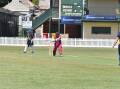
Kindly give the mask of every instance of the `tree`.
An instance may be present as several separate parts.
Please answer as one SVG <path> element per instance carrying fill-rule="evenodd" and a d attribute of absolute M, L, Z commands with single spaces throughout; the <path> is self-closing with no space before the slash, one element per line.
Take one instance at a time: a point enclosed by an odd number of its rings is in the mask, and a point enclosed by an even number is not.
<path fill-rule="evenodd" d="M 0 7 L 3 7 L 12 1 L 13 0 L 0 0 Z"/>
<path fill-rule="evenodd" d="M 39 3 L 39 0 L 32 0 L 32 2 L 36 5 L 40 4 Z"/>

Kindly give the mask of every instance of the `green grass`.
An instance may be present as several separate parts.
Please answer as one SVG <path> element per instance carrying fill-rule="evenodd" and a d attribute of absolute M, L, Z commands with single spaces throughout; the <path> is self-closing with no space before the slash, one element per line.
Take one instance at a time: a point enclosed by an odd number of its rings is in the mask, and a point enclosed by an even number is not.
<path fill-rule="evenodd" d="M 65 48 L 64 50 L 64 54 L 63 58 L 58 56 L 54 57 L 48 55 L 48 49 L 46 48 L 35 48 L 35 53 L 33 54 L 29 52 L 25 54 L 23 52 L 23 47 L 0 47 L 0 89 L 120 89 L 120 67 L 118 66 L 117 53 L 117 49 L 107 48 Z"/>

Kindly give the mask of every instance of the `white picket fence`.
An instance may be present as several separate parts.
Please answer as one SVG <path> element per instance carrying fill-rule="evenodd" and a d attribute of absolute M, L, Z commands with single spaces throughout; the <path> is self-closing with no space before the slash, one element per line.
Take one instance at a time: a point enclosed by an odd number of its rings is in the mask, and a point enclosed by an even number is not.
<path fill-rule="evenodd" d="M 63 46 L 66 47 L 112 47 L 112 43 L 113 44 L 115 40 L 113 39 L 83 39 L 85 40 L 81 39 L 71 39 L 67 38 L 69 39 L 62 39 Z M 26 42 L 26 38 L 16 38 L 12 37 L 14 38 L 8 37 L 0 37 L 0 46 L 25 46 Z M 35 38 L 34 41 L 34 45 L 37 46 L 49 46 L 49 44 L 51 40 L 50 38 L 48 39 L 39 38 Z"/>

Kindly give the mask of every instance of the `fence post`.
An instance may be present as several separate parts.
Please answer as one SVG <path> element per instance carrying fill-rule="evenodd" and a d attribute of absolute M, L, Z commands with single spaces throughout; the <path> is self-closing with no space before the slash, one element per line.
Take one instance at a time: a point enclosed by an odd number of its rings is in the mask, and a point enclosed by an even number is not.
<path fill-rule="evenodd" d="M 77 40 L 75 37 L 75 47 L 78 47 L 76 45 L 78 44 L 76 42 Z"/>

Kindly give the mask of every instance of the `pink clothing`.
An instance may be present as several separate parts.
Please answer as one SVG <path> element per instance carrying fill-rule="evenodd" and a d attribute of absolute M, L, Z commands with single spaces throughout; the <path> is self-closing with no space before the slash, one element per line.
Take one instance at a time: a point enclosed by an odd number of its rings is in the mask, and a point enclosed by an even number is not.
<path fill-rule="evenodd" d="M 54 44 L 53 55 L 54 57 L 56 54 L 57 48 L 59 51 L 60 55 L 62 55 L 62 45 L 61 38 L 60 34 L 57 34 L 56 36 L 56 40 Z"/>

